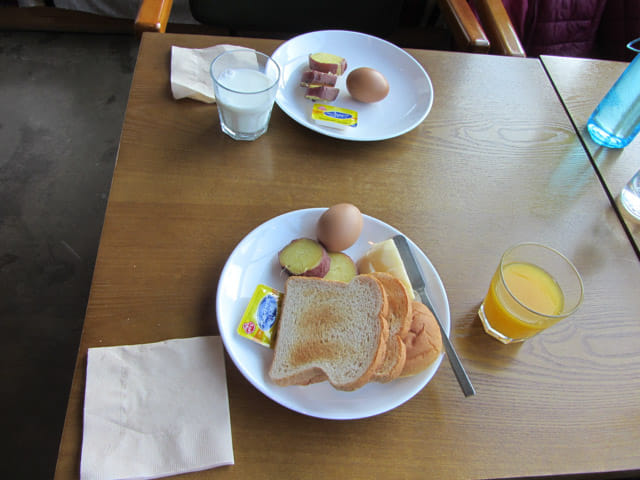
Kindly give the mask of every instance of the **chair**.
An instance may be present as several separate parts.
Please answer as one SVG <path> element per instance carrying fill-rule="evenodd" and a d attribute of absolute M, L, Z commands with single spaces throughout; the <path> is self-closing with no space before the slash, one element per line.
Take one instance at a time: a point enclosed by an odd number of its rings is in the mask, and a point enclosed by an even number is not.
<path fill-rule="evenodd" d="M 449 26 L 457 43 L 461 50 L 470 51 L 481 51 L 501 55 L 523 57 L 527 56 L 508 14 L 501 0 L 474 0 L 475 12 L 466 0 L 439 0 L 440 8 L 447 17 Z M 479 46 L 475 29 L 480 29 L 487 42 L 486 49 L 484 45 Z M 474 21 L 479 18 L 480 22 Z"/>
<path fill-rule="evenodd" d="M 231 2 L 217 2 L 210 0 L 191 0 L 190 5 L 194 18 L 205 25 L 215 25 L 228 27 L 231 35 L 260 36 L 271 38 L 287 38 L 296 34 L 318 29 L 337 28 L 351 29 L 373 34 L 397 43 L 402 46 L 403 40 L 410 38 L 415 39 L 422 34 L 419 30 L 422 26 L 416 18 L 408 19 L 402 8 L 420 6 L 419 16 L 423 17 L 435 7 L 436 0 L 367 0 L 360 1 L 326 0 L 309 6 L 297 0 L 281 0 L 277 2 L 258 2 L 254 0 L 235 0 Z M 479 21 L 466 0 L 437 0 L 438 5 L 452 35 L 455 49 L 477 53 L 489 53 L 490 43 Z M 166 23 L 171 9 L 172 0 L 143 0 L 135 24 L 136 32 L 150 31 L 165 32 L 167 27 Z M 315 16 L 308 16 L 309 9 L 314 10 Z M 340 15 L 335 15 L 335 11 L 340 11 Z M 420 47 L 428 49 L 428 44 Z"/>
<path fill-rule="evenodd" d="M 139 34 L 146 31 L 151 32 L 159 32 L 164 33 L 166 30 L 171 10 L 173 4 L 173 0 L 142 0 L 135 22 L 135 31 Z"/>
<path fill-rule="evenodd" d="M 128 18 L 122 18 L 110 16 L 83 10 L 68 9 L 54 6 L 20 6 L 10 2 L 6 5 L 0 1 L 0 31 L 43 31 L 112 34 L 130 34 L 134 32 L 151 31 L 162 32 L 166 30 L 170 12 L 173 4 L 173 0 L 142 0 L 138 11 L 137 18 L 135 22 Z M 130 0 L 137 4 L 138 0 Z M 90 2 L 88 6 L 94 6 Z"/>
<path fill-rule="evenodd" d="M 324 0 L 309 7 L 296 0 L 281 0 L 269 2 L 253 0 L 190 0 L 190 7 L 194 17 L 204 25 L 171 25 L 169 30 L 181 33 L 207 33 L 223 35 L 239 35 L 286 39 L 305 31 L 330 28 L 345 28 L 361 31 L 385 38 L 402 47 L 454 49 L 469 52 L 524 56 L 524 52 L 506 12 L 500 0 L 475 0 L 470 4 L 468 0 Z M 91 32 L 97 33 L 154 32 L 166 32 L 174 0 L 142 0 L 135 21 L 113 18 L 51 7 L 3 7 L 0 17 L 0 28 L 24 30 Z M 311 18 L 308 14 L 309 8 L 318 13 Z M 253 19 L 247 14 L 249 10 L 254 12 Z M 247 4 L 257 8 L 247 10 Z M 436 23 L 438 28 L 430 28 L 432 23 Z M 447 29 L 440 28 L 443 20 Z M 340 15 L 334 15 L 339 6 Z"/>
<path fill-rule="evenodd" d="M 490 42 L 476 16 L 470 7 L 467 0 L 438 0 L 439 6 L 446 20 L 448 26 L 451 31 L 458 50 L 476 53 L 488 53 L 490 49 Z"/>
<path fill-rule="evenodd" d="M 512 22 L 501 0 L 476 0 L 475 3 L 478 15 L 489 39 L 491 47 L 490 53 L 509 56 L 525 57 L 526 54 Z"/>

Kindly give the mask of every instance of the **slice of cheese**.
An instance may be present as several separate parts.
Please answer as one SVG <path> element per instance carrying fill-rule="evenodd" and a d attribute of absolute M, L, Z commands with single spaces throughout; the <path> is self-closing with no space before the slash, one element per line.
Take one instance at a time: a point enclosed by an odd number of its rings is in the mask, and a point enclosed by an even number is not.
<path fill-rule="evenodd" d="M 389 239 L 382 242 L 373 244 L 371 248 L 357 261 L 358 273 L 386 272 L 396 277 L 404 284 L 411 299 L 416 299 L 405 268 L 393 239 Z"/>

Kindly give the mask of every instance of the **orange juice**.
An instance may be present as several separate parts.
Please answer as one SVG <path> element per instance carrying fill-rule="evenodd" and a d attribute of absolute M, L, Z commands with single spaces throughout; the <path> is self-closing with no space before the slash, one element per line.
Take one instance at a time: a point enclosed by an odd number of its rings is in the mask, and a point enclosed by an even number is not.
<path fill-rule="evenodd" d="M 491 328 L 509 339 L 517 340 L 530 337 L 559 320 L 564 306 L 564 298 L 562 290 L 552 276 L 541 268 L 529 263 L 519 262 L 502 265 L 502 279 L 499 267 L 493 278 L 487 295 L 483 303 L 481 310 Z M 514 301 L 514 297 L 519 301 Z"/>

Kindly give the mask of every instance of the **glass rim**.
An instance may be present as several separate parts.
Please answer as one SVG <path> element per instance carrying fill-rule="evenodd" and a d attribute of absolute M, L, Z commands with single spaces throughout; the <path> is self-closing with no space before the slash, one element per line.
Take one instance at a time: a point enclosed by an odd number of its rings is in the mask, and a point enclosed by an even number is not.
<path fill-rule="evenodd" d="M 549 319 L 562 319 L 567 317 L 574 313 L 581 305 L 584 297 L 584 287 L 582 279 L 576 267 L 564 254 L 553 248 L 537 242 L 522 242 L 510 246 L 502 255 L 499 266 L 500 279 L 502 284 L 509 295 L 521 307 L 537 316 Z M 537 311 L 531 308 L 518 299 L 518 298 L 509 288 L 503 276 L 503 267 L 505 267 L 505 260 L 507 255 L 515 249 L 524 246 L 531 246 L 540 247 L 549 251 L 555 254 L 564 260 L 570 267 L 578 281 L 580 290 L 579 297 L 574 306 L 569 311 L 556 315 L 545 314 Z"/>
<path fill-rule="evenodd" d="M 219 54 L 211 61 L 210 68 L 210 75 L 214 83 L 228 91 L 238 94 L 249 95 L 254 95 L 266 92 L 270 90 L 279 83 L 282 74 L 280 66 L 271 56 L 253 49 L 236 48 L 236 49 L 227 50 Z M 241 52 L 248 53 L 252 53 L 266 58 L 267 62 L 271 62 L 276 66 L 277 76 L 269 86 L 261 90 L 249 92 L 236 90 L 228 87 L 218 81 L 213 74 L 213 69 L 216 62 L 218 60 L 223 56 L 230 54 L 235 54 Z"/>
<path fill-rule="evenodd" d="M 640 42 L 640 37 L 629 42 L 626 46 L 627 48 L 636 52 L 640 53 L 640 48 L 635 47 L 634 44 Z"/>

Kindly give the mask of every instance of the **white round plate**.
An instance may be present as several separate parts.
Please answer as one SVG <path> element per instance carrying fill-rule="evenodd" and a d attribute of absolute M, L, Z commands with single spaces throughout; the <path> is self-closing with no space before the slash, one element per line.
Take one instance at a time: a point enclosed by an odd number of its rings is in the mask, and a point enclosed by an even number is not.
<path fill-rule="evenodd" d="M 427 369 L 413 377 L 401 378 L 385 384 L 370 383 L 353 392 L 338 391 L 327 382 L 303 386 L 280 387 L 269 381 L 268 372 L 274 351 L 237 334 L 236 328 L 257 285 L 263 284 L 283 292 L 286 275 L 278 264 L 277 255 L 280 249 L 294 239 L 302 237 L 315 238 L 315 224 L 326 208 L 313 208 L 289 212 L 267 221 L 252 231 L 237 245 L 224 266 L 219 282 L 216 301 L 217 319 L 221 336 L 226 349 L 235 365 L 252 384 L 269 398 L 290 409 L 303 414 L 326 419 L 354 419 L 376 415 L 397 407 L 411 398 L 428 383 L 437 370 L 442 360 L 442 355 Z M 415 252 L 433 296 L 434 307 L 439 314 L 446 332 L 450 330 L 450 312 L 445 290 L 436 270 L 427 257 L 409 238 L 409 245 Z M 401 232 L 379 220 L 364 214 L 363 230 L 357 242 L 345 252 L 356 261 L 369 249 L 370 245 L 390 238 Z"/>
<path fill-rule="evenodd" d="M 312 130 L 332 137 L 358 141 L 368 141 L 383 140 L 401 135 L 411 130 L 421 123 L 430 111 L 433 101 L 433 88 L 430 78 L 422 66 L 408 53 L 391 43 L 373 36 L 357 32 L 338 30 L 314 31 L 297 36 L 282 44 L 271 57 L 279 64 L 282 73 L 276 99 L 278 106 L 294 120 Z M 308 55 L 316 52 L 324 52 L 339 55 L 347 60 L 347 72 L 340 76 L 337 85 L 340 90 L 339 96 L 331 105 L 358 111 L 358 126 L 341 130 L 312 123 L 311 112 L 314 102 L 304 97 L 305 89 L 299 85 L 302 71 L 308 67 Z M 390 86 L 389 94 L 382 101 L 370 104 L 354 101 L 346 89 L 346 78 L 353 69 L 366 66 L 379 70 L 386 78 Z"/>

